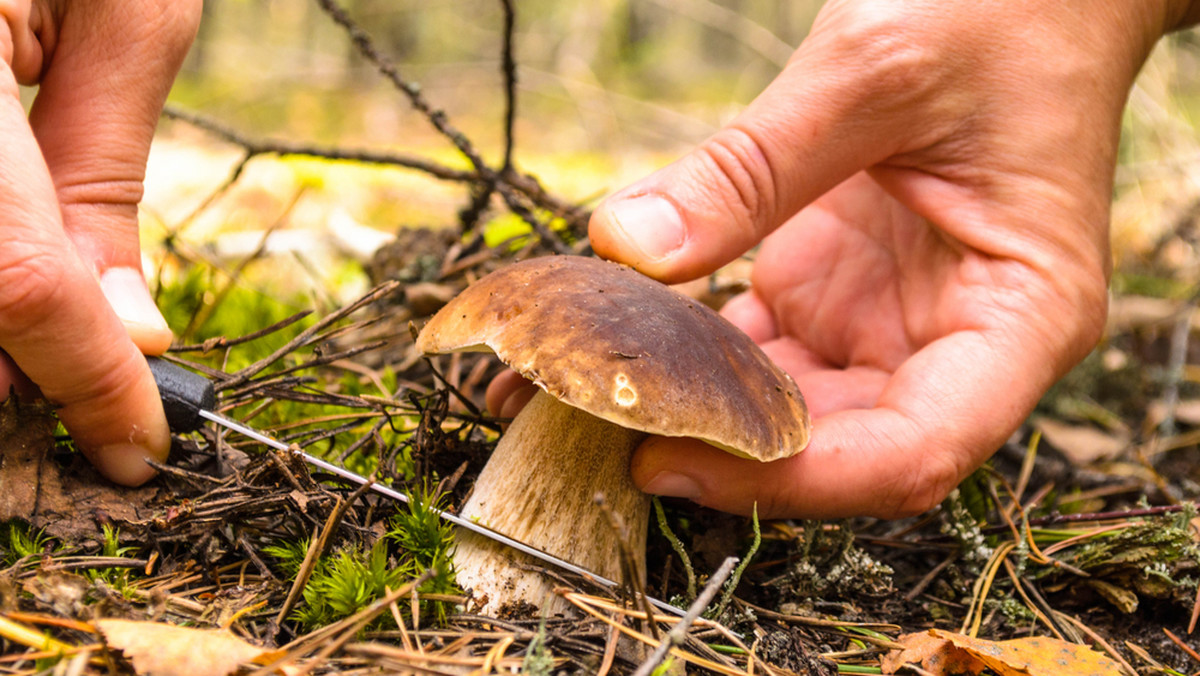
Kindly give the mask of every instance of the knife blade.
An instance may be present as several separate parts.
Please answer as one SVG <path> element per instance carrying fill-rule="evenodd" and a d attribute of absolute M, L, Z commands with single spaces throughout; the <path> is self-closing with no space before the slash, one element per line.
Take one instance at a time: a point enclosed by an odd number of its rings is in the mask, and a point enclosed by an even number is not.
<path fill-rule="evenodd" d="M 272 448 L 294 454 L 308 464 L 359 486 L 366 485 L 371 491 L 388 498 L 407 504 L 412 500 L 409 495 L 305 452 L 294 444 L 289 445 L 262 432 L 216 412 L 215 388 L 213 382 L 203 375 L 186 369 L 159 357 L 148 357 L 147 361 L 157 384 L 169 425 L 174 433 L 187 433 L 199 429 L 207 420 Z M 581 576 L 601 586 L 614 590 L 619 586 L 617 582 L 448 511 L 427 507 L 438 517 L 454 525 L 478 534 L 558 568 Z M 680 617 L 686 615 L 684 610 L 646 595 L 647 602 L 659 609 Z"/>

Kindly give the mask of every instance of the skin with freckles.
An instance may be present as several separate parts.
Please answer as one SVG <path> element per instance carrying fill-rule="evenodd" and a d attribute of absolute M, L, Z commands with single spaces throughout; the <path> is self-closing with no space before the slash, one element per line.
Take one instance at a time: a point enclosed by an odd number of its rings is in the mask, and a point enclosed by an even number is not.
<path fill-rule="evenodd" d="M 112 0 L 0 0 L 0 392 L 42 396 L 59 406 L 59 416 L 83 452 L 105 476 L 120 483 L 138 485 L 154 475 L 144 458 L 164 459 L 170 442 L 167 424 L 143 354 L 160 354 L 171 342 L 171 334 L 149 295 L 142 276 L 136 214 L 150 143 L 161 107 L 199 23 L 200 0 L 135 2 Z M 40 86 L 28 116 L 20 104 L 18 84 Z"/>
<path fill-rule="evenodd" d="M 648 492 L 687 498 L 721 510 L 778 517 L 905 516 L 933 507 L 1016 430 L 1048 387 L 1093 348 L 1104 325 L 1109 267 L 1108 212 L 1121 112 L 1133 77 L 1161 35 L 1191 20 L 1196 10 L 1184 2 L 1129 0 L 1105 3 L 914 0 L 833 0 L 824 7 L 809 36 L 777 79 L 734 121 L 680 160 L 606 199 L 593 215 L 589 231 L 595 251 L 668 283 L 704 275 L 759 244 L 750 292 L 731 301 L 723 312 L 797 381 L 815 423 L 809 448 L 798 456 L 766 465 L 736 459 L 696 441 L 653 437 L 642 443 L 631 464 L 634 482 Z M 488 389 L 489 409 L 510 416 L 529 392 L 509 374 Z"/>

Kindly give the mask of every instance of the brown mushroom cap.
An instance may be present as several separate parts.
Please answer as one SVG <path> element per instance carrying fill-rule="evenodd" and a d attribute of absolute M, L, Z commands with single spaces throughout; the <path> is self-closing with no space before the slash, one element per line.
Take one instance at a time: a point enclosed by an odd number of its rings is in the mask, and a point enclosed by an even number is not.
<path fill-rule="evenodd" d="M 618 425 L 660 436 L 696 438 L 733 453 L 767 462 L 800 452 L 808 442 L 810 421 L 802 395 L 790 377 L 773 364 L 750 338 L 708 307 L 622 265 L 597 259 L 573 256 L 534 258 L 505 267 L 472 284 L 431 319 L 417 339 L 417 348 L 427 354 L 491 349 L 503 362 L 563 402 Z"/>

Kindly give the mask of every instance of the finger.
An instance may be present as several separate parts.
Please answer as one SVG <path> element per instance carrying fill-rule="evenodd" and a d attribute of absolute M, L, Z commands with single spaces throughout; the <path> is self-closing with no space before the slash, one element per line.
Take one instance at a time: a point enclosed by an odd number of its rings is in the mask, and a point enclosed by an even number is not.
<path fill-rule="evenodd" d="M 836 17 L 811 34 L 781 74 L 735 120 L 680 160 L 607 198 L 593 213 L 588 232 L 596 253 L 630 265 L 665 282 L 680 282 L 712 271 L 749 249 L 791 215 L 859 170 L 895 154 L 926 145 L 948 132 L 948 125 L 962 119 L 954 106 L 943 106 L 938 115 L 924 115 L 927 94 L 952 64 L 932 61 L 917 43 L 910 45 L 875 34 L 879 22 L 863 16 L 840 20 Z"/>
<path fill-rule="evenodd" d="M 0 402 L 12 393 L 27 400 L 41 395 L 34 384 L 24 375 L 6 352 L 0 349 Z"/>
<path fill-rule="evenodd" d="M 527 382 L 526 384 L 512 393 L 504 402 L 499 411 L 499 417 L 511 419 L 516 417 L 530 400 L 537 394 L 538 390 L 537 386 Z"/>
<path fill-rule="evenodd" d="M 493 416 L 504 417 L 514 417 L 533 395 L 536 391 L 536 386 L 515 371 L 506 370 L 495 377 L 489 384 L 485 394 L 485 401 L 487 409 Z"/>
<path fill-rule="evenodd" d="M 755 291 L 751 290 L 732 297 L 721 309 L 720 314 L 745 333 L 756 343 L 761 344 L 779 336 L 778 327 L 772 310 Z"/>
<path fill-rule="evenodd" d="M 883 390 L 875 409 L 842 411 L 815 419 L 810 446 L 796 457 L 768 464 L 737 458 L 695 440 L 653 438 L 640 445 L 631 466 L 636 485 L 651 493 L 681 497 L 724 511 L 749 513 L 756 503 L 761 517 L 835 518 L 861 514 L 891 518 L 919 513 L 935 505 L 970 471 L 1002 444 L 1033 407 L 1046 383 L 1046 360 L 1035 365 L 1022 357 L 1016 343 L 987 332 L 962 332 L 933 343 L 902 367 Z"/>
<path fill-rule="evenodd" d="M 200 6 L 198 1 L 126 3 L 115 0 L 64 4 L 54 37 L 42 41 L 53 45 L 29 120 L 40 144 L 59 198 L 64 226 L 84 262 L 92 266 L 108 301 L 126 324 L 132 339 L 145 353 L 158 354 L 169 346 L 171 335 L 142 278 L 136 207 L 141 198 L 144 170 L 159 112 L 196 29 Z"/>
<path fill-rule="evenodd" d="M 53 186 L 17 95 L 15 79 L 10 69 L 0 62 L 0 211 L 0 332 L 0 344 L 23 373 L 38 384 L 45 397 L 61 407 L 58 415 L 86 456 L 110 479 L 125 484 L 139 484 L 154 475 L 145 458 L 164 459 L 170 442 L 166 421 L 148 365 L 105 300 L 91 269 L 80 260 L 64 231 Z"/>
<path fill-rule="evenodd" d="M 38 32 L 45 26 L 46 13 L 44 4 L 33 5 L 29 0 L 0 0 L 0 59 L 9 64 L 17 82 L 26 85 L 34 84 L 41 70 L 42 64 L 42 49 L 37 37 Z"/>

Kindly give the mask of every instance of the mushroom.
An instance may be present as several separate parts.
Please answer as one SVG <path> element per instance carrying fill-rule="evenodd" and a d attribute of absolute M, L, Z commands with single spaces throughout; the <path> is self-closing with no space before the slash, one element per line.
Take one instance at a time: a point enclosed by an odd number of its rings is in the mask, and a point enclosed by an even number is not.
<path fill-rule="evenodd" d="M 798 387 L 747 336 L 711 309 L 625 266 L 593 258 L 556 256 L 531 259 L 505 267 L 475 282 L 442 309 L 423 327 L 415 346 L 425 354 L 487 350 L 541 388 L 504 433 L 459 515 L 610 579 L 622 579 L 618 537 L 593 497 L 599 493 L 627 528 L 637 575 L 643 578 L 649 498 L 633 485 L 628 468 L 634 448 L 649 435 L 696 438 L 734 454 L 766 462 L 798 454 L 807 443 L 811 423 Z M 454 560 L 459 584 L 470 591 L 483 612 L 495 612 L 514 602 L 541 604 L 552 585 L 516 553 L 481 536 L 459 529 Z"/>

